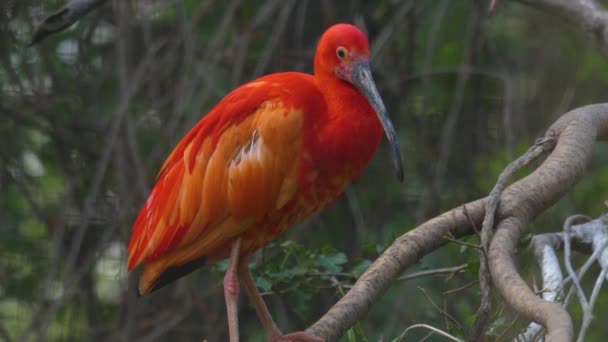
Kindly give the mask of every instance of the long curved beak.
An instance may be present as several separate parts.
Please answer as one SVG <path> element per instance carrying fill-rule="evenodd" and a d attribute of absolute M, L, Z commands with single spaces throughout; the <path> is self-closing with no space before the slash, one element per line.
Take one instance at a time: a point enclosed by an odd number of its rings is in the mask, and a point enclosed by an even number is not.
<path fill-rule="evenodd" d="M 351 70 L 351 81 L 367 100 L 375 111 L 383 127 L 391 148 L 393 160 L 397 177 L 400 182 L 403 182 L 403 168 L 399 141 L 397 135 L 387 112 L 384 104 L 377 90 L 373 79 L 368 61 L 358 61 L 353 66 Z"/>

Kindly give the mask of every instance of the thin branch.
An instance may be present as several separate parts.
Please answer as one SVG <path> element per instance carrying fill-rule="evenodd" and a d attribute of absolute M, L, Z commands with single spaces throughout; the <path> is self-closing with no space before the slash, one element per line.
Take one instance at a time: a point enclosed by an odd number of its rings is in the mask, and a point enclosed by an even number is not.
<path fill-rule="evenodd" d="M 583 322 L 576 342 L 583 342 L 588 328 L 593 318 L 593 309 L 596 303 L 599 292 L 603 284 L 608 273 L 608 265 L 602 269 L 602 270 L 598 276 L 591 295 L 587 309 L 584 313 Z"/>
<path fill-rule="evenodd" d="M 594 37 L 601 46 L 604 53 L 608 53 L 608 12 L 600 3 L 595 0 L 573 1 L 575 0 L 517 0 L 517 1 L 536 8 L 546 13 L 558 16 L 576 25 L 580 28 Z"/>
<path fill-rule="evenodd" d="M 460 323 L 451 315 L 446 311 L 443 310 L 436 305 L 422 287 L 418 287 L 418 288 L 430 304 L 444 317 L 448 319 L 454 324 L 462 331 L 464 331 L 464 329 Z"/>
<path fill-rule="evenodd" d="M 541 234 L 534 236 L 531 243 L 536 258 L 540 266 L 543 276 L 543 285 L 542 298 L 548 301 L 556 302 L 559 294 L 570 281 L 574 282 L 563 301 L 563 307 L 567 307 L 572 294 L 575 289 L 583 309 L 583 320 L 579 334 L 578 340 L 582 341 L 593 317 L 593 307 L 602 284 L 605 280 L 606 274 L 604 270 L 608 265 L 608 252 L 605 258 L 603 253 L 608 243 L 608 222 L 604 222 L 608 216 L 608 214 L 594 220 L 582 215 L 575 215 L 568 217 L 564 224 L 564 232 Z M 588 302 L 584 294 L 580 281 L 591 265 L 597 261 L 602 267 L 602 271 L 596 281 L 596 285 Z M 583 253 L 592 253 L 586 261 L 575 273 L 570 262 L 570 256 L 572 248 Z M 519 335 L 518 340 L 527 341 L 534 341 L 542 331 L 542 327 L 535 323 L 531 323 L 523 334 Z M 564 263 L 570 275 L 564 280 L 555 250 L 564 248 Z M 580 218 L 584 219 L 588 222 L 573 226 L 573 222 Z"/>
<path fill-rule="evenodd" d="M 450 276 L 455 274 L 465 269 L 469 264 L 463 264 L 461 265 L 452 267 L 435 269 L 431 270 L 422 271 L 404 275 L 398 278 L 398 280 L 409 280 L 420 277 L 434 275 L 450 274 Z"/>
<path fill-rule="evenodd" d="M 38 26 L 35 31 L 31 41 L 30 46 L 35 44 L 41 41 L 50 35 L 61 31 L 65 29 L 87 14 L 95 8 L 103 4 L 108 0 L 72 0 L 56 11 L 46 17 Z"/>
<path fill-rule="evenodd" d="M 459 245 L 475 249 L 480 250 L 483 248 L 479 245 L 477 245 L 469 243 L 455 239 L 449 236 L 443 236 L 442 238 L 449 241 Z"/>
<path fill-rule="evenodd" d="M 564 261 L 566 269 L 573 283 L 577 293 L 580 303 L 585 313 L 588 309 L 588 302 L 581 285 L 579 280 L 573 269 L 571 262 L 570 232 L 571 224 L 571 218 L 568 218 L 564 224 L 564 231 L 563 235 L 564 243 Z"/>
<path fill-rule="evenodd" d="M 469 283 L 457 288 L 456 288 L 443 292 L 443 295 L 446 295 L 458 292 L 466 289 L 480 282 L 478 281 L 480 280 L 474 280 L 470 282 Z"/>
<path fill-rule="evenodd" d="M 459 342 L 463 341 L 441 330 L 429 325 L 425 324 L 416 324 L 411 326 L 404 330 L 404 331 L 400 336 L 395 339 L 397 341 L 402 341 L 410 330 L 417 328 L 424 328 L 432 331 L 433 332 L 443 336 L 453 341 Z"/>

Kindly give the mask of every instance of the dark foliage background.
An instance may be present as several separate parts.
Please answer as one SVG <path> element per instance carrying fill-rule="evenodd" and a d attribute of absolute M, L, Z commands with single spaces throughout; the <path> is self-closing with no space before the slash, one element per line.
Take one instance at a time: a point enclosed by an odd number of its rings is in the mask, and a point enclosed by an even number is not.
<path fill-rule="evenodd" d="M 440 212 L 488 193 L 501 169 L 563 112 L 582 105 L 606 101 L 608 63 L 591 39 L 564 21 L 506 0 L 489 16 L 486 1 L 410 0 L 394 1 L 194 0 L 114 1 L 89 14 L 84 20 L 32 47 L 28 47 L 35 26 L 47 14 L 63 5 L 64 1 L 1 1 L 0 6 L 0 340 L 99 341 L 173 341 L 228 340 L 221 272 L 224 265 L 210 266 L 146 298 L 136 298 L 133 287 L 135 276 L 126 272 L 126 247 L 134 218 L 152 186 L 156 172 L 172 147 L 218 100 L 239 84 L 266 73 L 289 70 L 310 72 L 316 40 L 329 24 L 352 21 L 365 29 L 371 39 L 374 76 L 400 135 L 406 163 L 406 183 L 396 183 L 386 146 L 382 146 L 364 173 L 332 207 L 294 227 L 271 246 L 251 259 L 255 278 L 282 330 L 303 329 L 329 308 L 365 268 L 395 237 Z M 429 300 L 450 313 L 463 327 L 472 323 L 479 298 L 476 283 L 478 260 L 476 251 L 455 243 L 422 259 L 413 271 L 468 264 L 464 271 L 453 275 L 425 277 L 396 283 L 362 323 L 352 329 L 344 340 L 392 341 L 409 325 L 424 322 L 463 336 L 460 326 L 445 321 Z M 602 213 L 608 187 L 608 148 L 599 146 L 586 177 L 570 195 L 532 224 L 535 232 L 559 230 L 565 217 L 578 212 L 594 217 Z M 497 304 L 488 339 L 511 338 L 527 324 Z M 240 316 L 244 341 L 262 341 L 264 335 L 251 307 L 242 299 Z M 588 341 L 600 341 L 608 332 L 601 319 L 608 309 L 606 292 L 600 298 Z M 529 268 L 529 280 L 536 269 L 522 241 L 521 266 Z M 460 292 L 443 293 L 470 284 Z M 408 337 L 416 341 L 427 333 Z"/>

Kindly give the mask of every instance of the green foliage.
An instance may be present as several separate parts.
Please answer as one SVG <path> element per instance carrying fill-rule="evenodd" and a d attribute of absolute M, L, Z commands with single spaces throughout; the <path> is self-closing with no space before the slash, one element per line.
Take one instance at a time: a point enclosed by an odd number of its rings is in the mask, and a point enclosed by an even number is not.
<path fill-rule="evenodd" d="M 356 276 L 356 272 L 360 272 L 371 262 L 367 260 L 360 260 L 351 272 L 343 272 L 348 260 L 345 254 L 327 246 L 315 249 L 303 245 L 290 240 L 282 242 L 271 242 L 264 250 L 261 256 L 249 265 L 254 280 L 262 295 L 279 294 L 289 294 L 294 310 L 304 317 L 308 316 L 312 307 L 308 304 L 314 294 L 321 289 L 335 289 L 339 295 L 343 294 L 342 286 L 352 284 Z M 217 273 L 224 273 L 227 267 L 227 260 L 217 264 L 214 268 Z"/>

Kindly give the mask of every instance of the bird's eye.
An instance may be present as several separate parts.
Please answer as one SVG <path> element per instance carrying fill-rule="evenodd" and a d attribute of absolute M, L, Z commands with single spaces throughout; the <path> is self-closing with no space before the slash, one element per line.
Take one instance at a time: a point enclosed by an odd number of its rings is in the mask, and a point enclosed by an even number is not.
<path fill-rule="evenodd" d="M 343 60 L 346 56 L 347 54 L 347 49 L 341 46 L 336 49 L 336 53 L 339 59 Z"/>

